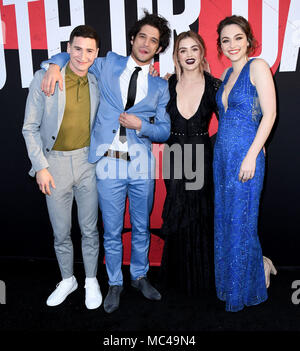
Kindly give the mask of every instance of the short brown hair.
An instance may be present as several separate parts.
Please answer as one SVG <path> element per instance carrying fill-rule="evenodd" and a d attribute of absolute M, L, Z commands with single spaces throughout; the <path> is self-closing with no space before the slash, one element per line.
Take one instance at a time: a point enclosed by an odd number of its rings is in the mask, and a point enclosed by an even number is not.
<path fill-rule="evenodd" d="M 178 57 L 178 53 L 180 41 L 184 39 L 189 38 L 193 39 L 199 46 L 201 52 L 201 56 L 199 68 L 200 72 L 203 72 L 205 64 L 207 63 L 205 59 L 206 53 L 206 49 L 204 41 L 202 37 L 197 33 L 193 31 L 189 30 L 190 31 L 183 32 L 178 35 L 175 41 L 174 46 L 173 55 L 173 59 L 175 67 L 175 71 L 177 76 L 178 81 L 182 73 L 182 69 L 179 63 Z"/>
<path fill-rule="evenodd" d="M 87 25 L 79 25 L 73 29 L 70 35 L 69 42 L 71 45 L 75 37 L 80 37 L 94 39 L 96 42 L 96 47 L 99 48 L 99 38 L 97 32 L 91 26 Z"/>
<path fill-rule="evenodd" d="M 247 50 L 247 54 L 253 54 L 255 51 L 257 47 L 257 42 L 255 38 L 254 37 L 252 29 L 249 23 L 244 17 L 235 15 L 233 15 L 225 18 L 218 24 L 217 31 L 218 34 L 217 43 L 218 56 L 220 57 L 222 55 L 221 42 L 221 33 L 225 26 L 234 24 L 239 26 L 245 34 L 249 45 Z"/>

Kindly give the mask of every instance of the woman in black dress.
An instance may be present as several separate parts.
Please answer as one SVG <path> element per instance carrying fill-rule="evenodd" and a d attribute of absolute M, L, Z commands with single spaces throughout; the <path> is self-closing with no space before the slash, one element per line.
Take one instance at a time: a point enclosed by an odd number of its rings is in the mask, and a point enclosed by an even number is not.
<path fill-rule="evenodd" d="M 204 40 L 194 31 L 182 32 L 177 38 L 174 47 L 173 57 L 176 73 L 169 78 L 170 99 L 167 110 L 171 118 L 171 134 L 165 146 L 164 157 L 164 172 L 165 184 L 167 192 L 163 212 L 163 223 L 162 232 L 165 238 L 161 269 L 163 282 L 170 288 L 181 291 L 188 295 L 197 295 L 213 286 L 214 279 L 213 260 L 213 194 L 212 171 L 212 147 L 210 138 L 208 134 L 208 128 L 213 112 L 216 112 L 215 94 L 221 82 L 212 76 L 204 70 L 206 66 Z M 191 162 L 196 176 L 193 180 L 184 170 L 184 165 L 188 166 Z M 201 178 L 201 172 L 204 172 L 204 183 L 202 187 L 197 184 Z M 204 161 L 201 157 L 201 145 L 204 145 Z M 178 178 L 178 167 L 181 162 L 182 170 Z M 175 151 L 174 153 L 169 152 L 171 147 Z M 178 147 L 183 152 L 178 151 Z"/>

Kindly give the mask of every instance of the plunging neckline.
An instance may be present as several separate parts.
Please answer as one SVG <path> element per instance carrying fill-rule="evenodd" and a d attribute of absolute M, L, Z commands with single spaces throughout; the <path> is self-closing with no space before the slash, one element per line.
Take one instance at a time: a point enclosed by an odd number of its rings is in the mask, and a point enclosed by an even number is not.
<path fill-rule="evenodd" d="M 225 89 L 226 84 L 227 84 L 231 74 L 232 74 L 233 70 L 233 69 L 231 66 L 226 75 L 227 77 L 226 82 L 223 86 L 223 90 L 221 96 L 221 101 L 224 112 L 225 114 L 227 111 L 229 106 L 228 105 L 229 98 L 232 91 L 235 87 L 241 75 L 241 74 L 248 63 L 252 61 L 254 59 L 249 59 L 242 68 L 238 76 L 229 93 L 227 96 L 227 107 L 225 110 L 225 106 L 223 102 L 223 96 Z"/>
<path fill-rule="evenodd" d="M 178 96 L 177 92 L 176 87 L 178 83 L 178 80 L 175 86 L 176 102 L 176 109 L 181 118 L 182 118 L 187 121 L 188 121 L 195 117 L 197 114 L 201 106 L 206 89 L 206 78 L 204 73 L 204 87 L 202 96 L 199 104 L 197 109 L 193 115 L 187 118 L 183 116 L 178 107 L 177 102 L 177 96 Z"/>

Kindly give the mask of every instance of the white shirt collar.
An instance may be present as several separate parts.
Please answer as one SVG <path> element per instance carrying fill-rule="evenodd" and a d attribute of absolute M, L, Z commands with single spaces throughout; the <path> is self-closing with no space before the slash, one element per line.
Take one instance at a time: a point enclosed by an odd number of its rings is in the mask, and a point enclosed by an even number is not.
<path fill-rule="evenodd" d="M 134 71 L 135 67 L 141 67 L 143 73 L 146 77 L 148 75 L 149 71 L 150 64 L 145 65 L 141 66 L 137 64 L 134 60 L 130 54 L 127 64 L 127 67 L 129 70 Z"/>

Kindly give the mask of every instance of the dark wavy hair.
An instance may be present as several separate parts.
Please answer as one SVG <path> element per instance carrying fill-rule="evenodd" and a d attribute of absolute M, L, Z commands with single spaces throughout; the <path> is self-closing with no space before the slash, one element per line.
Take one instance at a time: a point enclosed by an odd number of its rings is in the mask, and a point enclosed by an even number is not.
<path fill-rule="evenodd" d="M 220 57 L 222 55 L 221 42 L 221 33 L 225 26 L 234 24 L 239 26 L 245 34 L 249 45 L 247 50 L 247 54 L 253 54 L 255 51 L 258 45 L 257 41 L 254 37 L 253 32 L 249 23 L 244 17 L 235 15 L 233 15 L 225 18 L 218 24 L 217 31 L 218 34 L 217 43 L 218 56 Z"/>
<path fill-rule="evenodd" d="M 77 37 L 90 38 L 95 40 L 97 48 L 99 48 L 99 37 L 96 31 L 91 26 L 87 25 L 79 25 L 73 29 L 70 35 L 69 42 L 71 45 L 75 37 Z"/>
<path fill-rule="evenodd" d="M 160 34 L 159 43 L 159 47 L 161 47 L 162 48 L 160 52 L 164 52 L 167 47 L 169 46 L 171 31 L 169 27 L 168 22 L 165 18 L 159 15 L 151 14 L 149 14 L 145 9 L 144 12 L 144 17 L 137 21 L 131 29 L 130 28 L 129 35 L 129 41 L 130 41 L 136 37 L 136 36 L 144 25 L 149 25 L 156 28 L 159 32 Z"/>

